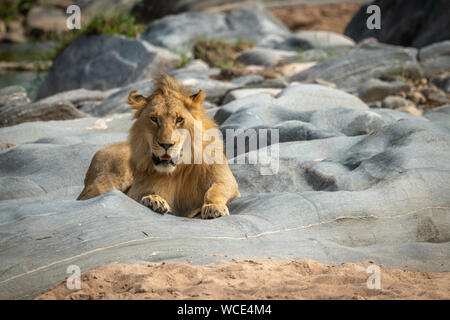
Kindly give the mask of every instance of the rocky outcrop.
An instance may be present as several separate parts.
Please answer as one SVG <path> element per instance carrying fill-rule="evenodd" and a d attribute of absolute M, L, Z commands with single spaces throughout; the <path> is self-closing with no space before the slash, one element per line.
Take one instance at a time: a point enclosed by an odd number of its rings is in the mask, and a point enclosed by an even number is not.
<path fill-rule="evenodd" d="M 253 41 L 256 45 L 268 46 L 281 41 L 289 35 L 289 31 L 283 24 L 260 5 L 256 5 L 238 9 L 232 11 L 227 15 L 219 13 L 191 13 L 191 12 L 167 16 L 150 25 L 141 35 L 141 39 L 145 40 L 155 45 L 178 51 L 189 51 L 198 39 L 205 38 L 224 39 L 230 41 L 241 39 Z"/>
<path fill-rule="evenodd" d="M 56 283 L 65 279 L 67 266 L 75 264 L 83 271 L 113 262 L 130 263 L 142 261 L 194 261 L 200 264 L 235 258 L 288 256 L 293 259 L 306 258 L 330 264 L 371 260 L 389 267 L 426 271 L 443 271 L 448 269 L 449 249 L 449 187 L 450 115 L 444 109 L 430 113 L 426 119 L 391 110 L 375 110 L 348 108 L 350 100 L 343 99 L 330 108 L 303 109 L 269 103 L 299 90 L 293 86 L 274 100 L 267 95 L 265 107 L 258 95 L 238 99 L 223 107 L 229 110 L 228 116 L 223 119 L 221 129 L 231 128 L 279 130 L 280 144 L 271 144 L 269 149 L 251 150 L 235 159 L 229 159 L 243 196 L 228 204 L 232 216 L 216 219 L 212 225 L 209 221 L 156 214 L 118 191 L 113 191 L 88 201 L 74 201 L 82 188 L 84 175 L 95 152 L 101 147 L 117 141 L 124 141 L 132 121 L 130 114 L 118 117 L 47 122 L 31 122 L 0 129 L 0 136 L 18 145 L 0 152 L 0 194 L 5 201 L 0 202 L 0 241 L 3 257 L 0 261 L 0 298 L 32 298 Z M 254 164 L 245 161 L 255 153 L 268 157 L 271 172 L 262 161 Z M 231 113 L 231 104 L 243 106 Z M 316 101 L 326 99 L 319 94 Z M 296 93 L 299 102 L 302 94 Z"/>
<path fill-rule="evenodd" d="M 45 80 L 39 89 L 37 100 L 59 92 L 81 88 L 93 90 L 105 90 L 123 86 L 141 79 L 151 78 L 175 68 L 179 65 L 180 59 L 178 55 L 140 40 L 126 38 L 122 36 L 110 35 L 103 35 L 99 36 L 82 36 L 69 45 L 57 58 Z"/>
<path fill-rule="evenodd" d="M 379 44 L 364 44 L 344 55 L 329 59 L 313 67 L 299 73 L 291 77 L 291 80 L 312 82 L 319 79 L 334 83 L 340 88 L 351 92 L 355 92 L 362 82 L 370 78 L 393 77 L 397 75 L 402 75 L 412 77 L 416 77 L 420 75 L 422 70 L 417 60 L 417 50 L 415 49 Z"/>

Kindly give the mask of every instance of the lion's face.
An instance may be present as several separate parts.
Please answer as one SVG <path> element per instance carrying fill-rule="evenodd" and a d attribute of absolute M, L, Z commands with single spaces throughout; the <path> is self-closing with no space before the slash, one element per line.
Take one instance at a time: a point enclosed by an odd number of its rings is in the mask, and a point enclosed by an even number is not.
<path fill-rule="evenodd" d="M 191 132 L 194 125 L 194 119 L 181 100 L 175 97 L 170 97 L 156 96 L 148 102 L 148 104 L 140 114 L 137 120 L 142 130 L 141 133 L 149 145 L 149 156 L 151 156 L 155 170 L 161 173 L 173 173 L 182 156 L 182 150 L 188 136 L 182 133 L 187 131 Z"/>

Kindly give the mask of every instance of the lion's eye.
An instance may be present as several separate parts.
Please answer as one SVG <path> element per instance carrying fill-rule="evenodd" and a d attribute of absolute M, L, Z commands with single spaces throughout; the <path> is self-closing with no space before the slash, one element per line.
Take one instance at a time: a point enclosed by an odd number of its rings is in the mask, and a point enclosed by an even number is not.
<path fill-rule="evenodd" d="M 157 123 L 157 119 L 158 121 L 157 117 L 153 116 L 150 117 L 150 118 L 153 122 Z"/>
<path fill-rule="evenodd" d="M 184 119 L 180 117 L 177 117 L 176 122 L 176 123 L 180 123 L 183 122 Z"/>

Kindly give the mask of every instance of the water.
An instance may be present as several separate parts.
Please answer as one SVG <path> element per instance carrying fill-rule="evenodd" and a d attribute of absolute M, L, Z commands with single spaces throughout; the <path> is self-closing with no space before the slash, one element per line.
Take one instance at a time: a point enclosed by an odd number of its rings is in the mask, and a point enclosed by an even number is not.
<path fill-rule="evenodd" d="M 56 44 L 52 42 L 37 42 L 35 43 L 12 44 L 4 43 L 0 43 L 0 61 L 15 62 L 35 62 L 44 60 L 48 60 L 49 54 L 53 51 Z M 28 96 L 32 101 L 35 98 L 40 85 L 44 79 L 47 73 L 46 71 L 40 71 L 36 67 L 36 71 L 28 72 L 16 72 L 0 73 L 0 88 L 12 85 L 18 85 L 22 86 L 27 90 Z"/>

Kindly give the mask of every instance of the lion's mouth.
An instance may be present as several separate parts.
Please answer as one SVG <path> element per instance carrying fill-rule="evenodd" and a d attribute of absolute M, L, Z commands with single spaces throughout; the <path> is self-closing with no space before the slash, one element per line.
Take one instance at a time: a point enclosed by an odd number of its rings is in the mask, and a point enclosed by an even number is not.
<path fill-rule="evenodd" d="M 165 154 L 161 156 L 155 156 L 153 153 L 152 155 L 152 159 L 155 165 L 163 164 L 166 165 L 171 165 L 175 166 L 176 165 L 171 156 L 167 154 Z"/>

